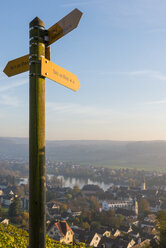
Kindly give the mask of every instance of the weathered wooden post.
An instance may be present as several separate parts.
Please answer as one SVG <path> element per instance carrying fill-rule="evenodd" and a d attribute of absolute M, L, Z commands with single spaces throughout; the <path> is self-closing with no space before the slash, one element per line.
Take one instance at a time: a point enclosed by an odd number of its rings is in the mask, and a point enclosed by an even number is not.
<path fill-rule="evenodd" d="M 30 43 L 29 64 L 30 62 L 29 75 L 30 84 L 29 109 L 29 248 L 45 248 L 46 224 L 46 215 L 45 206 L 46 202 L 45 197 L 46 189 L 45 154 L 45 77 L 41 76 L 41 58 L 45 57 L 44 28 L 44 24 L 37 16 L 30 24 Z"/>

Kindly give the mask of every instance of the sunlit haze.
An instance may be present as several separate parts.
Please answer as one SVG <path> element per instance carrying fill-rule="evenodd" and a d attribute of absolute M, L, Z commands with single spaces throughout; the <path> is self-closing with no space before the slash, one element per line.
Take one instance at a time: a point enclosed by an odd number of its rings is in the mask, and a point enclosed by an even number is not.
<path fill-rule="evenodd" d="M 166 33 L 166 17 L 165 13 L 166 5 L 166 0 L 87 0 L 64 0 L 30 1 L 2 1 L 0 11 L 1 32 L 0 93 L 0 136 L 9 137 L 29 137 L 29 76 L 27 72 L 9 78 L 2 72 L 8 61 L 28 54 L 29 48 L 29 22 L 37 16 L 44 21 L 46 29 L 76 8 L 84 13 L 77 28 L 51 45 L 51 61 L 77 75 L 81 85 L 79 92 L 74 92 L 46 78 L 46 139 L 57 140 L 77 140 L 81 139 L 96 140 L 166 140 L 166 51 L 165 47 Z"/>

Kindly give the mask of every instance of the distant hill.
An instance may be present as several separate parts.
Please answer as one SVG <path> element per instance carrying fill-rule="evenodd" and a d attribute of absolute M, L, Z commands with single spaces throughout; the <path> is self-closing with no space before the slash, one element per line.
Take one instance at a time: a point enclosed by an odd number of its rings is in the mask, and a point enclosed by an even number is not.
<path fill-rule="evenodd" d="M 130 141 L 97 141 L 81 140 L 79 141 L 46 141 L 46 157 L 53 160 L 60 161 L 72 161 L 76 163 L 88 163 L 100 166 L 107 165 L 107 166 L 134 167 L 149 169 L 166 169 L 166 141 L 136 141 L 138 142 Z M 28 139 L 24 138 L 0 138 L 0 157 L 6 157 L 16 159 L 24 158 L 28 159 Z"/>

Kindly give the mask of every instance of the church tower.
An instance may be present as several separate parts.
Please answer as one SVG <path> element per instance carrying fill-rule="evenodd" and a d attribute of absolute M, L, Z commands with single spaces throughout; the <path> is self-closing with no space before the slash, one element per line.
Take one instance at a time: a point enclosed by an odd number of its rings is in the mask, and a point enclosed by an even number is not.
<path fill-rule="evenodd" d="M 133 201 L 133 205 L 132 210 L 136 213 L 134 214 L 138 215 L 138 203 L 136 199 L 136 197 Z"/>
<path fill-rule="evenodd" d="M 141 185 L 141 190 L 146 190 L 146 186 L 145 177 Z"/>

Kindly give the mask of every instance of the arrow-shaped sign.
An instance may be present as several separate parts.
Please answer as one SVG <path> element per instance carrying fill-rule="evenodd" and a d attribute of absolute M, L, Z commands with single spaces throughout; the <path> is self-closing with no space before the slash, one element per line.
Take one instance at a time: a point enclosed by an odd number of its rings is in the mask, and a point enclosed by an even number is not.
<path fill-rule="evenodd" d="M 77 9 L 75 9 L 63 18 L 58 22 L 48 29 L 48 44 L 47 42 L 45 57 L 50 60 L 50 47 L 48 47 L 48 46 L 62 37 L 77 27 L 79 22 L 82 15 L 82 12 Z M 25 72 L 29 70 L 29 55 L 26 55 L 19 58 L 9 61 L 6 66 L 4 70 L 4 72 L 8 77 L 13 76 L 20 73 Z M 72 75 L 73 75 L 76 77 L 73 73 Z"/>
<path fill-rule="evenodd" d="M 81 18 L 82 14 L 82 12 L 77 9 L 74 9 L 73 11 L 68 14 L 68 15 L 63 18 L 58 22 L 48 29 L 48 38 L 49 36 L 48 45 L 50 45 L 51 44 L 65 35 L 77 27 Z"/>
<path fill-rule="evenodd" d="M 25 72 L 29 70 L 29 54 L 26 55 L 13 60 L 9 61 L 6 66 L 4 70 L 3 71 L 8 77 L 13 76 L 17 74 L 19 74 L 23 72 Z M 50 47 L 46 47 L 45 53 L 45 57 L 50 60 Z"/>
<path fill-rule="evenodd" d="M 41 63 L 41 75 L 50 79 L 70 89 L 74 91 L 76 91 L 80 88 L 80 84 L 78 80 L 77 76 L 70 72 L 57 65 L 50 61 L 44 58 L 42 58 Z"/>
<path fill-rule="evenodd" d="M 13 76 L 20 73 L 25 72 L 29 70 L 29 55 L 24 55 L 26 56 L 23 56 L 19 58 L 9 61 L 6 66 L 4 70 L 3 71 L 8 77 Z"/>

